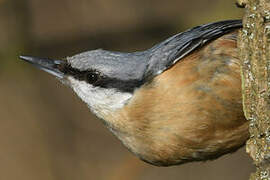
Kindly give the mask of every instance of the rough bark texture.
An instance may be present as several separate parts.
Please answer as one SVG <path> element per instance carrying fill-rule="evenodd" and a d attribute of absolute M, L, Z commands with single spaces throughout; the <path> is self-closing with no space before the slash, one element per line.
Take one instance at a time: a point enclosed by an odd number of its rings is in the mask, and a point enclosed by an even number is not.
<path fill-rule="evenodd" d="M 242 78 L 243 100 L 244 110 L 246 118 L 250 121 L 250 138 L 247 143 L 246 148 L 247 153 L 251 156 L 257 169 L 256 173 L 253 173 L 250 177 L 251 180 L 258 179 L 270 179 L 270 43 L 270 0 L 248 0 L 244 3 L 243 0 L 239 0 L 238 3 L 245 6 L 246 10 L 243 22 L 243 27 L 239 37 L 239 44 L 240 54 L 242 61 Z"/>

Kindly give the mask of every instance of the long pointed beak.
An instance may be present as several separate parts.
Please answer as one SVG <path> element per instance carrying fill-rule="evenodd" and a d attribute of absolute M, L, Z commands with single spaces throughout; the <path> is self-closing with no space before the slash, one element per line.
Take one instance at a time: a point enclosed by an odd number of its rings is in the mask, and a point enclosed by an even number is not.
<path fill-rule="evenodd" d="M 64 73 L 59 70 L 59 65 L 63 64 L 66 61 L 58 60 L 53 60 L 46 58 L 42 58 L 27 56 L 19 56 L 19 58 L 29 63 L 30 63 L 36 67 L 57 77 L 61 79 L 64 77 Z"/>

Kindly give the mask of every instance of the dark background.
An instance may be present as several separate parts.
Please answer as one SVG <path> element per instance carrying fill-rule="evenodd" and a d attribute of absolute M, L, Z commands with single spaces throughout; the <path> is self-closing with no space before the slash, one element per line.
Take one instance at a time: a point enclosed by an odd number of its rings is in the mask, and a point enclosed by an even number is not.
<path fill-rule="evenodd" d="M 196 25 L 219 20 L 241 18 L 243 11 L 235 7 L 234 0 L 154 0 L 43 0 L 0 0 L 0 157 L 0 180 L 7 180 L 97 180 L 119 180 L 180 179 L 189 180 L 193 179 L 208 180 L 240 180 L 248 179 L 249 174 L 254 168 L 243 148 L 236 153 L 227 155 L 217 160 L 203 163 L 191 163 L 179 166 L 164 168 L 152 166 L 140 161 L 127 150 L 88 110 L 85 104 L 80 101 L 70 89 L 61 84 L 53 77 L 32 67 L 18 59 L 18 55 L 22 54 L 55 58 L 70 56 L 86 50 L 101 48 L 120 51 L 136 51 L 148 48 L 174 34 Z"/>

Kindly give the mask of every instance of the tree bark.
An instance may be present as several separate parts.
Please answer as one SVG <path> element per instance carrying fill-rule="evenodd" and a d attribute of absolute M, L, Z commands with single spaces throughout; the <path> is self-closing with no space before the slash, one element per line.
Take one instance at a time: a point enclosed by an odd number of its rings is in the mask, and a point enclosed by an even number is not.
<path fill-rule="evenodd" d="M 240 53 L 241 63 L 242 88 L 244 113 L 249 123 L 250 138 L 247 142 L 246 146 L 246 150 L 253 160 L 256 167 L 256 172 L 251 174 L 250 178 L 251 180 L 258 179 L 270 179 L 270 43 L 270 0 L 246 0 L 246 2 L 242 0 L 238 0 L 238 4 L 245 6 L 245 14 L 243 20 L 243 29 L 240 31 L 238 45 Z"/>

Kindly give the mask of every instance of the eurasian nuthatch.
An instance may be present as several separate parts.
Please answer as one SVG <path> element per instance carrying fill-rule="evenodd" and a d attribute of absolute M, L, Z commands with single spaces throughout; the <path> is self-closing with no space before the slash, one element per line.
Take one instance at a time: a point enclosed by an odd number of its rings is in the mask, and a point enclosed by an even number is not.
<path fill-rule="evenodd" d="M 227 153 L 235 151 L 244 144 L 248 137 L 248 123 L 245 118 L 242 110 L 241 93 L 240 62 L 237 51 L 237 34 L 242 25 L 241 20 L 228 20 L 199 26 L 175 35 L 147 50 L 139 52 L 126 53 L 107 51 L 99 49 L 86 52 L 67 58 L 67 61 L 25 56 L 20 56 L 20 58 L 53 75 L 72 88 L 76 93 L 89 107 L 92 112 L 103 121 L 108 128 L 118 137 L 127 148 L 142 160 L 157 166 L 166 166 L 179 164 L 187 162 L 213 159 Z"/>

